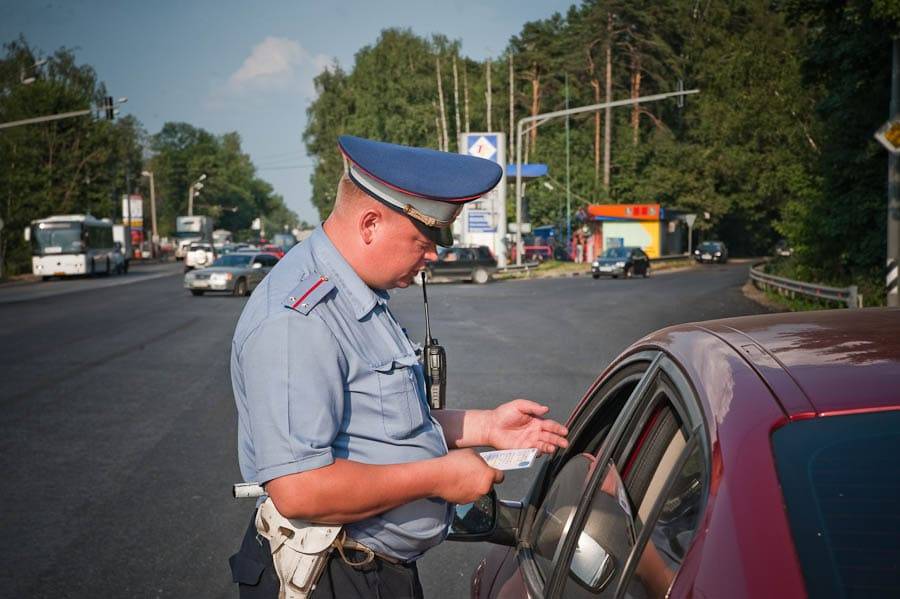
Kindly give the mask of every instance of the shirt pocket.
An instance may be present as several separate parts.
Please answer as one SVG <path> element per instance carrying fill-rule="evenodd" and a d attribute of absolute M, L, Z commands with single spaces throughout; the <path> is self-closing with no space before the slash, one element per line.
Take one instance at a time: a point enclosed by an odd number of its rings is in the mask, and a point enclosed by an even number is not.
<path fill-rule="evenodd" d="M 418 360 L 414 354 L 409 354 L 372 367 L 374 368 L 378 382 L 382 417 L 385 434 L 392 439 L 407 439 L 420 429 L 425 423 L 425 415 L 418 391 L 419 383 L 417 374 Z"/>

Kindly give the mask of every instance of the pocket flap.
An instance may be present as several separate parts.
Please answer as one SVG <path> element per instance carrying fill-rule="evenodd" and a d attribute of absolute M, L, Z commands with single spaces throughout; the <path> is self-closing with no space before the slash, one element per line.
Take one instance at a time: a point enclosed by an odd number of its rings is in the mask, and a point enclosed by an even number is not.
<path fill-rule="evenodd" d="M 410 367 L 416 365 L 419 361 L 417 356 L 413 353 L 394 358 L 382 364 L 372 365 L 373 370 L 383 373 L 388 373 L 397 367 Z"/>
<path fill-rule="evenodd" d="M 244 555 L 238 553 L 231 556 L 229 559 L 233 582 L 248 585 L 257 585 L 266 566 Z"/>

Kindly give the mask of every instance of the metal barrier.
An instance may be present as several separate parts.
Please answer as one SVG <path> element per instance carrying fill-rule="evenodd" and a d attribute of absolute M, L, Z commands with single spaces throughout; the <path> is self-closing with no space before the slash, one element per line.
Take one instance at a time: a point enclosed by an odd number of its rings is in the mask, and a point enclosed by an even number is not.
<path fill-rule="evenodd" d="M 798 293 L 809 297 L 828 300 L 846 304 L 848 308 L 863 308 L 863 297 L 858 294 L 858 289 L 855 285 L 844 288 L 838 288 L 793 280 L 765 273 L 759 268 L 765 263 L 759 263 L 750 268 L 750 280 L 760 284 L 766 289 L 773 288 L 781 292 L 788 292 L 793 295 Z"/>
<path fill-rule="evenodd" d="M 664 262 L 680 260 L 689 259 L 690 255 L 686 253 L 682 254 L 677 254 L 660 256 L 655 258 L 650 258 L 651 263 L 658 262 Z"/>
<path fill-rule="evenodd" d="M 512 264 L 502 268 L 498 268 L 497 272 L 502 273 L 518 271 L 528 271 L 537 267 L 541 263 L 535 262 L 522 263 L 524 264 L 518 265 Z"/>

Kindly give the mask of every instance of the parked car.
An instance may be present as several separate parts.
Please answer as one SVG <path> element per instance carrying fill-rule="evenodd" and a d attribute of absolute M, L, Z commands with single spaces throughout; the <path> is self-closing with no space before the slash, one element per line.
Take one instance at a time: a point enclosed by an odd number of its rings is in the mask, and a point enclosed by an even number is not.
<path fill-rule="evenodd" d="M 459 541 L 487 541 L 495 544 L 472 575 L 472 598 L 691 597 L 896 597 L 899 590 L 897 524 L 900 502 L 896 460 L 900 452 L 900 335 L 900 308 L 789 313 L 729 319 L 669 327 L 643 338 L 622 353 L 591 386 L 568 420 L 570 446 L 544 461 L 524 501 L 504 501 L 491 494 L 474 503 L 458 506 L 450 538 Z"/>
<path fill-rule="evenodd" d="M 255 252 L 237 252 L 224 255 L 215 260 L 210 267 L 187 272 L 184 277 L 184 287 L 194 295 L 199 296 L 208 291 L 220 291 L 232 293 L 236 296 L 244 296 L 251 292 L 277 263 L 278 259 L 270 254 Z"/>
<path fill-rule="evenodd" d="M 285 250 L 280 246 L 272 244 L 266 244 L 259 248 L 260 251 L 269 253 L 276 256 L 278 259 L 283 258 L 285 254 Z"/>
<path fill-rule="evenodd" d="M 694 259 L 699 263 L 713 262 L 718 263 L 726 263 L 728 259 L 728 250 L 724 243 L 720 241 L 703 241 L 694 251 Z"/>
<path fill-rule="evenodd" d="M 639 247 L 618 247 L 606 249 L 601 256 L 592 261 L 591 270 L 593 278 L 597 279 L 601 276 L 610 276 L 614 278 L 621 276 L 628 278 L 634 275 L 641 275 L 646 278 L 650 276 L 651 270 L 650 260 L 647 254 Z"/>
<path fill-rule="evenodd" d="M 215 250 L 210 243 L 193 242 L 189 246 L 184 257 L 184 268 L 185 272 L 197 268 L 202 268 L 210 266 L 217 258 Z"/>
<path fill-rule="evenodd" d="M 460 247 L 442 248 L 436 261 L 428 261 L 424 271 L 428 280 L 434 279 L 469 280 L 478 284 L 483 284 L 490 281 L 497 268 L 497 261 L 490 249 L 486 246 L 475 246 L 471 247 Z M 416 276 L 415 281 L 421 284 L 421 278 Z"/>

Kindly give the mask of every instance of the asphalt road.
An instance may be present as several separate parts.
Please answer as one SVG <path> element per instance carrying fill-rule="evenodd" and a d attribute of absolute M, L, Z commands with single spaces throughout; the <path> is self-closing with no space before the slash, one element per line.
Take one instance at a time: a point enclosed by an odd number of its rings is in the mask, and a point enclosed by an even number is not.
<path fill-rule="evenodd" d="M 174 264 L 134 270 L 128 277 L 54 282 L 0 287 L 0 469 L 3 475 L 0 595 L 12 597 L 236 597 L 227 563 L 247 525 L 253 503 L 233 501 L 229 486 L 240 478 L 236 460 L 236 423 L 228 373 L 230 339 L 244 300 L 228 297 L 191 297 L 181 287 L 181 270 Z M 656 274 L 649 279 L 595 281 L 588 277 L 431 286 L 432 331 L 448 351 L 450 408 L 490 407 L 511 398 L 525 397 L 551 405 L 551 415 L 562 421 L 604 366 L 632 341 L 664 325 L 764 311 L 739 293 L 747 275 L 747 265 L 727 265 Z M 446 543 L 419 561 L 423 583 L 428 597 L 467 597 L 470 575 L 487 546 Z M 390 305 L 415 340 L 424 337 L 420 289 L 398 290 Z M 530 477 L 528 471 L 512 473 L 497 491 L 502 498 L 521 498 Z"/>

